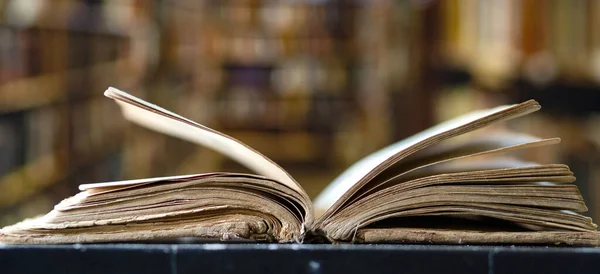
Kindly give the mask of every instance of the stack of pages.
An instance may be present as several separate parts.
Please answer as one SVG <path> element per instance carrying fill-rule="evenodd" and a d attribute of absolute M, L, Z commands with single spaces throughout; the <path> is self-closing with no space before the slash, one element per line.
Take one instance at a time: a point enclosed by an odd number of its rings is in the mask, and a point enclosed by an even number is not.
<path fill-rule="evenodd" d="M 515 152 L 560 143 L 558 138 L 545 139 L 517 133 L 493 131 L 478 135 L 475 131 L 484 127 L 531 113 L 540 109 L 540 105 L 532 100 L 519 104 L 474 112 L 443 123 L 380 150 L 357 162 L 337 177 L 313 202 L 301 186 L 283 169 L 271 160 L 238 140 L 116 89 L 110 87 L 104 94 L 118 103 L 127 119 L 142 126 L 213 149 L 248 167 L 255 174 L 210 173 L 80 185 L 81 192 L 64 200 L 46 215 L 26 220 L 0 230 L 0 242 L 15 244 L 75 243 L 168 240 L 186 237 L 203 239 L 244 240 L 275 242 L 376 242 L 462 244 L 531 244 L 600 245 L 600 235 L 591 219 L 581 215 L 587 208 L 576 186 L 571 183 L 576 179 L 567 165 L 525 162 L 514 157 Z"/>

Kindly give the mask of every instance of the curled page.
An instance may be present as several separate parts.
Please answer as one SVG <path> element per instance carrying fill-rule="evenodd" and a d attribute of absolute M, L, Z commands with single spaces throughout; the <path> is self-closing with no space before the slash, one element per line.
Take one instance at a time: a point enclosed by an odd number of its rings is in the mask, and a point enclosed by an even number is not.
<path fill-rule="evenodd" d="M 284 170 L 270 159 L 250 147 L 231 137 L 162 108 L 142 100 L 125 92 L 119 90 L 115 88 L 109 87 L 105 92 L 105 96 L 115 100 L 119 105 L 126 119 L 145 127 L 168 135 L 189 141 L 210 148 L 227 156 L 245 166 L 258 174 L 277 181 L 295 190 L 308 199 L 306 193 L 294 179 Z M 88 184 L 80 186 L 80 189 L 89 189 L 99 185 Z M 123 187 L 123 182 L 112 182 L 117 186 Z M 111 187 L 110 183 L 103 183 L 101 187 Z M 137 181 L 131 181 L 133 184 Z"/>
<path fill-rule="evenodd" d="M 541 107 L 535 101 L 531 100 L 518 105 L 502 106 L 490 109 L 476 111 L 439 124 L 431 128 L 382 149 L 362 159 L 354 164 L 335 179 L 314 201 L 313 205 L 320 212 L 325 212 L 324 216 L 332 214 L 336 207 L 342 203 L 358 188 L 384 169 L 397 161 L 409 154 L 416 151 L 447 138 L 471 131 L 497 121 L 513 118 L 538 110 Z"/>

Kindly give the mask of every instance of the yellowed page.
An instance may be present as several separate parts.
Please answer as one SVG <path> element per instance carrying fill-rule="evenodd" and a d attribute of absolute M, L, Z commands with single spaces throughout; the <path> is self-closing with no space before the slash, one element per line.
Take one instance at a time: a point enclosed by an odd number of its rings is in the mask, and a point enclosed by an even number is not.
<path fill-rule="evenodd" d="M 380 150 L 362 159 L 354 164 L 335 179 L 314 201 L 314 207 L 321 209 L 328 209 L 336 202 L 353 186 L 382 163 L 396 155 L 411 148 L 417 144 L 435 136 L 447 132 L 476 121 L 487 116 L 499 113 L 511 107 L 512 106 L 502 106 L 491 109 L 476 111 L 456 118 L 442 123 L 412 136 Z"/>
<path fill-rule="evenodd" d="M 105 96 L 115 100 L 121 108 L 126 119 L 145 127 L 162 133 L 208 147 L 225 155 L 247 167 L 258 174 L 277 181 L 297 191 L 306 197 L 308 197 L 305 192 L 295 180 L 284 170 L 268 158 L 250 147 L 231 137 L 157 106 L 144 101 L 136 97 L 112 87 L 109 87 L 105 92 Z M 133 180 L 128 182 L 118 182 L 104 183 L 100 185 L 88 184 L 81 185 L 79 189 L 88 189 L 96 187 L 102 187 L 123 186 L 127 184 L 135 184 L 144 183 Z"/>
<path fill-rule="evenodd" d="M 385 148 L 370 155 L 356 163 L 344 172 L 329 185 L 314 201 L 314 207 L 318 209 L 317 213 L 320 214 L 315 224 L 317 226 L 337 211 L 341 206 L 347 200 L 362 187 L 386 169 L 411 154 L 447 139 L 467 133 L 499 121 L 515 118 L 539 110 L 539 104 L 533 100 L 519 104 L 508 106 L 502 106 L 491 109 L 476 111 L 445 122 Z"/>

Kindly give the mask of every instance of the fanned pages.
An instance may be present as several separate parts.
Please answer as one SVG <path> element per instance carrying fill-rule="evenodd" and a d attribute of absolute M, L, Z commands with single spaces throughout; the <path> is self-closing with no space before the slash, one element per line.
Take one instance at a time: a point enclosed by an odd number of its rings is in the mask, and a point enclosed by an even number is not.
<path fill-rule="evenodd" d="M 358 162 L 344 172 L 328 186 L 328 188 L 318 197 L 314 204 L 319 208 L 326 208 L 327 211 L 321 219 L 327 218 L 337 210 L 342 203 L 366 183 L 387 168 L 411 154 L 449 138 L 464 134 L 498 121 L 511 119 L 539 110 L 540 108 L 539 104 L 533 100 L 530 100 L 521 104 L 512 106 L 503 106 L 488 110 L 477 111 L 440 124 L 404 140 L 387 147 L 368 156 Z"/>
<path fill-rule="evenodd" d="M 176 137 L 211 148 L 231 158 L 244 165 L 258 174 L 274 179 L 290 187 L 307 196 L 304 191 L 296 181 L 284 170 L 271 160 L 248 146 L 224 134 L 202 125 L 164 109 L 141 100 L 131 95 L 111 87 L 105 92 L 105 96 L 116 100 L 122 110 L 124 115 L 128 120 L 153 130 Z M 84 184 L 83 188 L 87 188 Z"/>
<path fill-rule="evenodd" d="M 336 242 L 399 242 L 445 244 L 531 244 L 600 245 L 600 237 L 591 219 L 581 215 L 587 208 L 576 186 L 571 183 L 576 179 L 566 165 L 525 162 L 516 156 L 533 148 L 539 149 L 560 143 L 559 138 L 543 138 L 505 131 L 478 131 L 478 129 L 539 110 L 539 104 L 532 100 L 520 104 L 473 112 L 431 128 L 365 157 L 345 171 L 322 192 L 313 204 L 301 186 L 283 169 L 264 155 L 231 137 L 113 88 L 109 88 L 104 94 L 118 103 L 126 119 L 155 131 L 211 148 L 246 166 L 257 174 L 222 173 L 207 173 L 80 185 L 80 193 L 64 200 L 46 215 L 26 220 L 0 230 L 0 242 L 16 244 L 74 243 L 170 240 L 181 238 L 283 242 L 325 241 Z"/>

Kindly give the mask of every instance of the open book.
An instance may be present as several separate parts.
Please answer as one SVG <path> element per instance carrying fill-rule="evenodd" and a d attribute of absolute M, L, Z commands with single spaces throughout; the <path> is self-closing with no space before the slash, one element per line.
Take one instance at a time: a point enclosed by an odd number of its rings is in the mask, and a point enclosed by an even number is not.
<path fill-rule="evenodd" d="M 268 158 L 240 141 L 114 88 L 109 88 L 104 94 L 117 102 L 128 120 L 148 128 L 211 148 L 248 167 L 256 174 L 211 173 L 80 185 L 80 193 L 61 202 L 48 214 L 3 228 L 0 232 L 0 243 L 68 243 L 164 240 L 186 237 L 221 239 L 240 239 L 277 242 L 302 242 L 317 241 L 344 242 L 392 242 L 466 244 L 545 244 L 600 245 L 600 235 L 591 219 L 580 214 L 588 210 L 577 188 L 571 183 L 576 179 L 567 166 L 559 164 L 540 164 L 522 161 L 514 157 L 514 152 L 560 143 L 558 138 L 545 139 L 509 132 L 488 132 L 479 135 L 475 131 L 489 125 L 531 113 L 540 109 L 539 104 L 532 100 L 519 104 L 474 112 L 440 124 L 372 154 L 351 166 L 336 179 L 313 201 L 288 173 Z"/>

